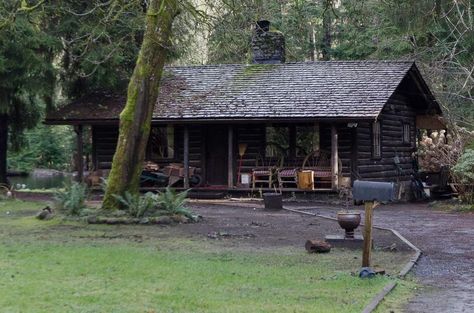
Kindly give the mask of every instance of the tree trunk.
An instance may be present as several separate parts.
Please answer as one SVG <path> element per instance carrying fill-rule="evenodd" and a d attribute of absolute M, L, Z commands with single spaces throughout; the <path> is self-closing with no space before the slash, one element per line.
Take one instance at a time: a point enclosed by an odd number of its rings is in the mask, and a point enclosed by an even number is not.
<path fill-rule="evenodd" d="M 322 55 L 322 60 L 330 60 L 331 54 L 332 37 L 331 34 L 331 26 L 332 20 L 330 15 L 329 8 L 325 13 L 323 17 L 323 28 L 322 49 L 321 48 Z"/>
<path fill-rule="evenodd" d="M 160 82 L 165 62 L 171 45 L 170 38 L 173 20 L 179 12 L 176 0 L 150 0 L 146 16 L 146 28 L 135 68 L 129 83 L 126 106 L 120 115 L 119 138 L 108 181 L 108 185 L 103 204 L 104 209 L 117 209 L 119 205 L 113 194 L 123 195 L 125 191 L 136 194 L 139 190 L 139 178 L 141 173 L 151 125 L 153 110 L 158 97 Z"/>
<path fill-rule="evenodd" d="M 0 184 L 6 184 L 8 183 L 7 174 L 7 159 L 8 137 L 8 115 L 6 114 L 0 114 Z"/>

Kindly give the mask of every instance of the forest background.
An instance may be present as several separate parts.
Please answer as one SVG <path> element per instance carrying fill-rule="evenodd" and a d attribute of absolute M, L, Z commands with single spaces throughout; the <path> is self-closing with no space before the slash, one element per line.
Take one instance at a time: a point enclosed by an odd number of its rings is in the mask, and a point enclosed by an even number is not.
<path fill-rule="evenodd" d="M 470 0 L 241 0 L 195 0 L 193 8 L 180 14 L 174 24 L 172 54 L 168 64 L 182 65 L 226 63 L 247 63 L 251 61 L 250 40 L 255 21 L 262 19 L 271 20 L 273 30 L 281 31 L 286 37 L 287 62 L 334 60 L 415 60 L 439 100 L 448 119 L 462 127 L 474 129 L 474 28 L 473 5 Z M 35 168 L 71 169 L 74 131 L 65 126 L 45 126 L 40 123 L 46 112 L 95 90 L 125 91 L 142 41 L 146 0 L 77 1 L 71 0 L 5 0 L 0 5 L 0 122 L 8 131 L 8 165 L 10 169 L 28 171 Z M 0 142 L 3 133 L 0 124 Z"/>

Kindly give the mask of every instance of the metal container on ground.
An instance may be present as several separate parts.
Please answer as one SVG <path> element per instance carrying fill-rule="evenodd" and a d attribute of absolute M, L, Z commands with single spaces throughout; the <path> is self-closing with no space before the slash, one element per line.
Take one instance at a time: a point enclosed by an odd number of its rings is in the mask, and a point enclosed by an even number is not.
<path fill-rule="evenodd" d="M 270 210 L 280 210 L 283 208 L 282 205 L 282 194 L 278 193 L 264 193 L 263 196 L 265 209 Z"/>

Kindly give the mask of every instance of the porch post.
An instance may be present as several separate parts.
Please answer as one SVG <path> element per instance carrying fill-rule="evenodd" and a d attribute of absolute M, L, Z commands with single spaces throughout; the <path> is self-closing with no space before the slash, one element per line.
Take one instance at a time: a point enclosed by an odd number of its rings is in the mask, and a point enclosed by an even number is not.
<path fill-rule="evenodd" d="M 331 126 L 331 159 L 332 181 L 332 188 L 333 190 L 337 190 L 339 186 L 339 180 L 338 173 L 339 175 L 338 160 L 338 138 L 337 129 L 336 127 L 333 123 Z"/>
<path fill-rule="evenodd" d="M 233 148 L 233 126 L 229 124 L 228 129 L 228 187 L 233 189 L 234 185 L 234 180 L 233 173 L 234 175 Z"/>
<path fill-rule="evenodd" d="M 77 125 L 76 127 L 75 125 L 76 139 L 76 154 L 77 152 L 76 159 L 76 164 L 77 176 L 76 178 L 78 182 L 82 182 L 83 180 L 84 173 L 83 150 L 83 125 Z"/>
<path fill-rule="evenodd" d="M 188 126 L 185 126 L 184 129 L 184 188 L 188 189 L 190 187 L 189 180 L 189 131 Z"/>

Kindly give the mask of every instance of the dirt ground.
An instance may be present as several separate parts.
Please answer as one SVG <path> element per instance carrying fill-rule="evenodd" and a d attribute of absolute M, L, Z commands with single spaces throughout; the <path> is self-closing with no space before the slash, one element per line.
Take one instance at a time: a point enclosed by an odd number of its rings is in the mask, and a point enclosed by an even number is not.
<path fill-rule="evenodd" d="M 204 222 L 185 225 L 179 230 L 193 236 L 206 236 L 212 239 L 224 239 L 233 238 L 235 244 L 249 245 L 259 248 L 284 246 L 303 247 L 307 239 L 318 239 L 323 240 L 325 235 L 342 235 L 344 232 L 335 221 L 314 217 L 302 215 L 287 211 L 267 211 L 262 209 L 262 203 L 256 202 L 234 202 L 230 201 L 216 202 L 198 202 L 189 203 L 192 210 L 205 217 Z M 389 232 L 383 231 L 377 231 L 376 235 L 378 239 L 375 244 L 376 248 L 387 250 L 391 247 L 396 247 L 398 251 L 410 251 L 398 239 Z M 360 229 L 355 232 L 360 234 Z"/>
<path fill-rule="evenodd" d="M 263 202 L 259 201 L 200 200 L 192 200 L 188 204 L 191 210 L 205 218 L 200 223 L 186 224 L 172 229 L 185 237 L 205 237 L 209 239 L 224 240 L 230 245 L 242 245 L 255 248 L 276 247 L 304 247 L 306 240 L 311 239 L 323 240 L 326 235 L 343 235 L 344 232 L 335 221 L 295 213 L 283 210 L 277 211 L 263 210 Z M 412 251 L 390 232 L 375 230 L 375 238 L 375 248 L 389 250 L 390 247 L 396 247 L 396 251 L 410 252 Z M 51 201 L 51 195 L 45 194 L 22 193 L 17 196 L 21 199 L 31 201 Z M 100 205 L 100 201 L 91 201 L 89 205 L 96 206 Z M 357 228 L 355 233 L 361 235 L 361 229 Z"/>
<path fill-rule="evenodd" d="M 465 312 L 474 312 L 474 214 L 462 213 L 451 213 L 433 210 L 426 204 L 409 204 L 389 205 L 378 207 L 374 214 L 374 224 L 395 229 L 423 251 L 423 255 L 414 269 L 413 273 L 426 287 L 412 299 L 406 308 L 406 312 L 420 313 L 429 312 L 448 312 L 452 313 Z M 335 217 L 336 208 L 308 205 L 304 206 L 292 205 L 297 208 L 303 208 L 309 211 Z"/>

